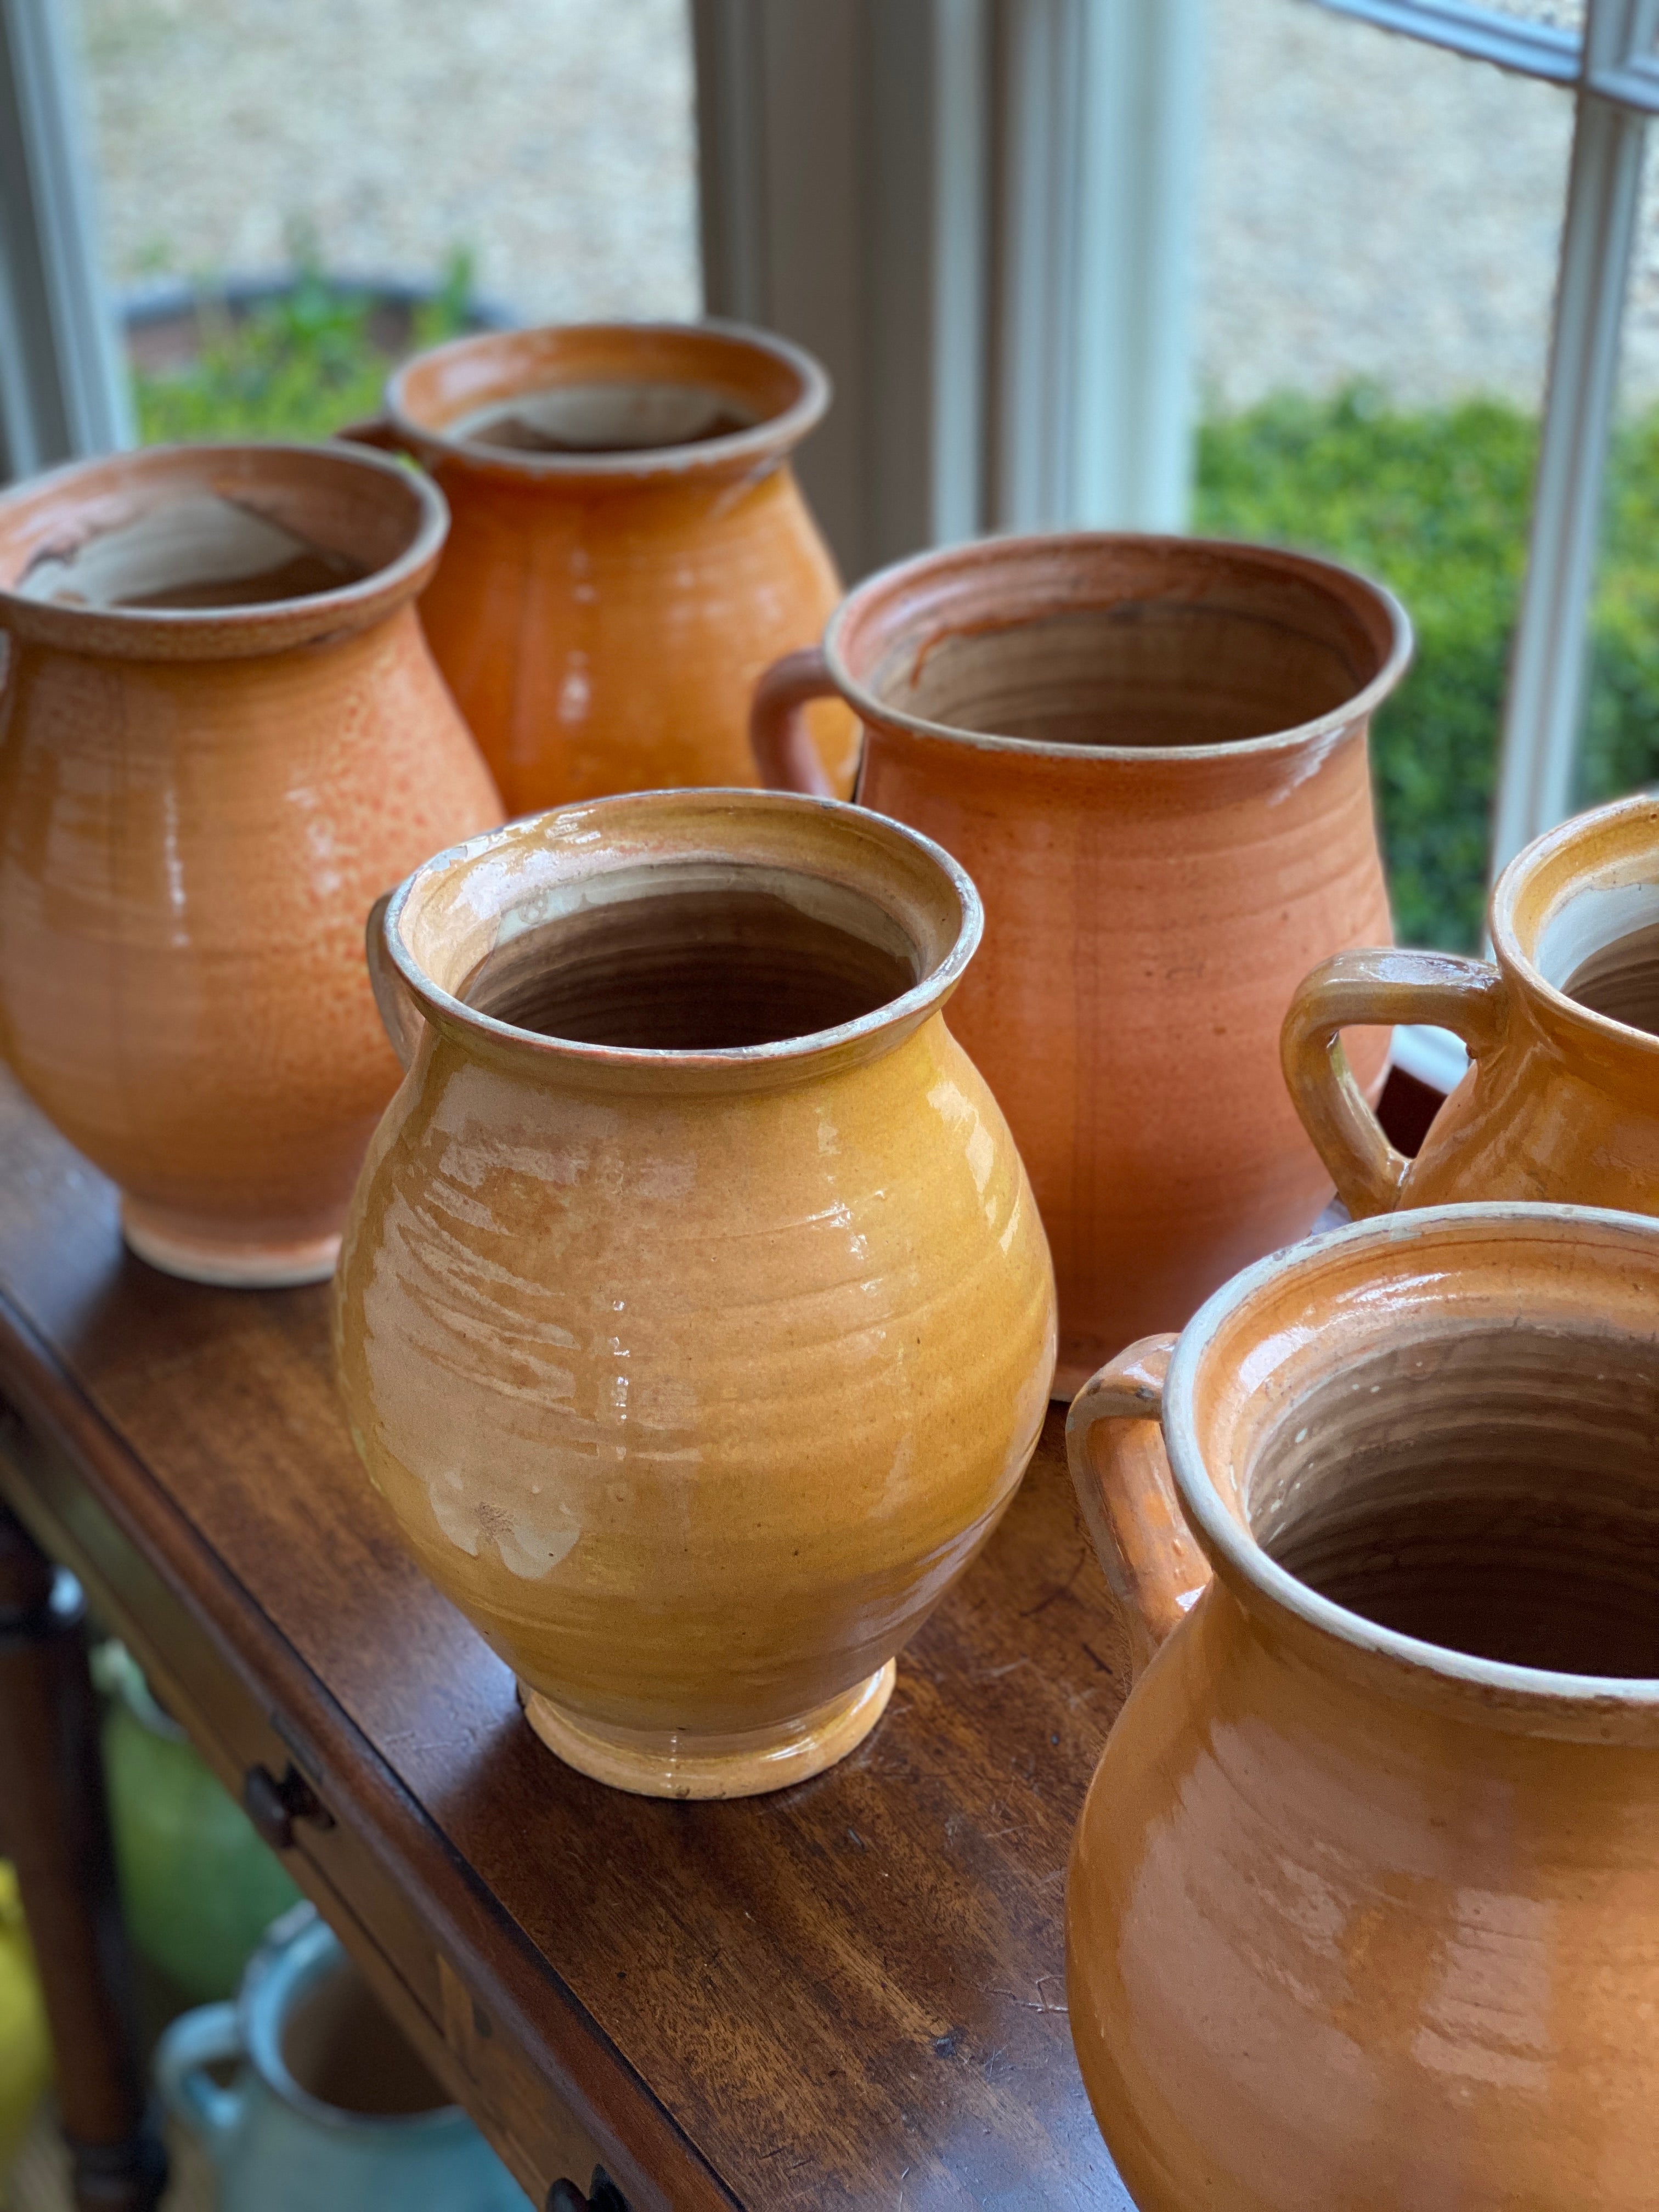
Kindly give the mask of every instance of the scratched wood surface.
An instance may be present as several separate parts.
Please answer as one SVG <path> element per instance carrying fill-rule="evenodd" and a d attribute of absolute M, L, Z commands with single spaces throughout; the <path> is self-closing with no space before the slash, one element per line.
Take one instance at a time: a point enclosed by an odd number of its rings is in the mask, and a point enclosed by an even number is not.
<path fill-rule="evenodd" d="M 507 1670 L 406 1560 L 353 1455 L 332 1392 L 323 1290 L 240 1295 L 173 1283 L 124 1253 L 111 1190 L 8 1089 L 0 1092 L 0 1393 L 55 1430 L 65 1462 L 49 1504 L 59 1527 L 119 1525 L 106 1571 L 161 1623 L 160 1592 L 204 1621 L 272 1711 L 303 1719 L 343 1821 L 357 1823 L 471 1988 L 500 1988 L 511 2032 L 545 2037 L 584 2118 L 613 2145 L 641 2202 L 811 2209 L 1044 2208 L 1044 2212 L 1127 2205 L 1088 2110 L 1066 2032 L 1062 1953 L 1063 1876 L 1073 1824 L 1127 1678 L 1121 1626 L 1077 1522 L 1055 1416 L 1009 1516 L 981 1559 L 902 1657 L 892 1707 L 870 1741 L 830 1775 L 767 1799 L 679 1807 L 612 1794 L 560 1765 L 522 1724 Z"/>

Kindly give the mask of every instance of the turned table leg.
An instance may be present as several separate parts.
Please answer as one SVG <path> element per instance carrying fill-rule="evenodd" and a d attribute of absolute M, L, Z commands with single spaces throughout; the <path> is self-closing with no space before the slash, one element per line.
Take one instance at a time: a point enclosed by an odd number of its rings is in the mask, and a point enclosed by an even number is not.
<path fill-rule="evenodd" d="M 165 2151 L 149 2112 L 133 2025 L 128 1957 L 120 1914 L 98 1740 L 97 1711 L 88 1668 L 83 1601 L 70 1577 L 57 1572 L 15 1516 L 0 1504 L 0 1850 L 13 1860 L 42 1980 L 55 2053 L 63 2130 L 73 2155 L 76 2199 L 81 2212 L 153 2212 L 167 2177 Z"/>

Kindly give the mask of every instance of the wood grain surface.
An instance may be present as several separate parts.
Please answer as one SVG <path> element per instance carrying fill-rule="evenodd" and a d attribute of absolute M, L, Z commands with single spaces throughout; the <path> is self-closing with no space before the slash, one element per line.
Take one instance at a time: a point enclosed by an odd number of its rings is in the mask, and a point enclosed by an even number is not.
<path fill-rule="evenodd" d="M 290 1861 L 390 1997 L 447 2039 L 449 2075 L 533 2190 L 593 2152 L 634 2206 L 936 2209 L 1125 2206 L 1088 2109 L 1067 2037 L 1062 1965 L 1063 1878 L 1073 1820 L 1127 1679 L 1124 1636 L 1077 1521 L 1057 1417 L 997 1537 L 903 1656 L 890 1713 L 866 1746 L 827 1776 L 767 1799 L 682 1806 L 613 1794 L 560 1765 L 523 1724 L 508 1673 L 406 1559 L 354 1455 L 333 1393 L 324 1291 L 221 1292 L 164 1279 L 123 1251 L 112 1190 L 7 1089 L 0 1093 L 0 1393 L 9 1407 L 0 1486 L 148 1662 L 220 1771 L 290 1758 L 335 1819 L 326 1832 L 301 1822 Z"/>

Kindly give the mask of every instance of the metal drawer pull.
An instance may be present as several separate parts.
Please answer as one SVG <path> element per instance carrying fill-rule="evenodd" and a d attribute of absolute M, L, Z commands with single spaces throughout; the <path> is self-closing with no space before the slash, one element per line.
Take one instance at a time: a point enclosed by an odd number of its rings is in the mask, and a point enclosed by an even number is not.
<path fill-rule="evenodd" d="M 584 2195 L 575 2184 L 564 2178 L 553 2184 L 547 2197 L 546 2212 L 630 2212 L 626 2199 L 600 2166 L 595 2169 L 587 2195 Z"/>
<path fill-rule="evenodd" d="M 291 1849 L 295 1840 L 295 1821 L 304 1820 L 320 1829 L 331 1828 L 335 1823 L 306 1779 L 291 1763 L 279 1783 L 262 1763 L 252 1766 L 245 1776 L 243 1805 L 257 1832 L 271 1850 L 280 1852 Z"/>

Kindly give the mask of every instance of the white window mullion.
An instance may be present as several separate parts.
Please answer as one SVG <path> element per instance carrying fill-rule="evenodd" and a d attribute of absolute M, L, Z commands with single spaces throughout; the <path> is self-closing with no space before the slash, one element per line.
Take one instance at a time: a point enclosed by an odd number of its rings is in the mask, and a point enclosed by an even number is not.
<path fill-rule="evenodd" d="M 1586 649 L 1628 273 L 1639 207 L 1645 118 L 1584 90 L 1579 95 L 1526 574 L 1505 705 L 1493 830 L 1492 872 L 1569 811 L 1584 697 Z M 1587 76 L 1622 58 L 1656 11 L 1652 0 L 1591 0 L 1584 63 Z"/>
<path fill-rule="evenodd" d="M 0 0 L 0 436 L 5 473 L 15 477 L 67 459 L 112 450 L 132 442 L 130 402 L 112 314 L 101 276 L 91 204 L 91 173 L 83 150 L 76 77 L 63 0 Z"/>

